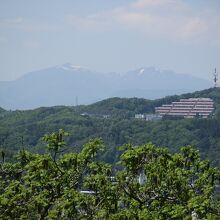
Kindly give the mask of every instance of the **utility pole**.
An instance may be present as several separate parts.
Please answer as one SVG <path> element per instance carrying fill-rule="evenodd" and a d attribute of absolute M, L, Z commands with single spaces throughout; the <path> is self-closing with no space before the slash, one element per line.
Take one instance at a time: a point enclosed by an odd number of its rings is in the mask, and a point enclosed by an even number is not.
<path fill-rule="evenodd" d="M 75 99 L 75 110 L 77 113 L 78 109 L 78 96 L 76 96 Z"/>

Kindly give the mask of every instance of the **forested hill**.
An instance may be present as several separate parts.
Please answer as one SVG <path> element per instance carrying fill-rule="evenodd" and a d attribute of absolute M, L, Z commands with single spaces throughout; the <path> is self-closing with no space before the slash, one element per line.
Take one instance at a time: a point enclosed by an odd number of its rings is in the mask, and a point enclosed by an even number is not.
<path fill-rule="evenodd" d="M 0 113 L 6 112 L 6 110 L 0 107 Z"/>
<path fill-rule="evenodd" d="M 93 114 L 127 114 L 131 113 L 133 115 L 137 113 L 154 113 L 154 111 L 155 107 L 160 106 L 163 104 L 168 104 L 174 101 L 177 101 L 182 98 L 199 98 L 197 97 L 212 98 L 215 102 L 216 106 L 218 109 L 218 104 L 220 104 L 220 88 L 211 88 L 209 89 L 203 90 L 201 91 L 197 91 L 193 93 L 187 93 L 182 95 L 178 95 L 168 96 L 162 99 L 150 100 L 139 98 L 110 98 L 90 105 L 77 107 L 81 113 L 82 111 L 87 112 Z"/>
<path fill-rule="evenodd" d="M 6 153 L 6 159 L 9 160 L 16 151 L 22 148 L 27 148 L 35 152 L 43 152 L 45 148 L 45 144 L 42 140 L 42 136 L 62 128 L 70 134 L 66 139 L 68 147 L 66 151 L 80 150 L 82 144 L 95 137 L 101 137 L 104 141 L 107 147 L 101 158 L 108 162 L 116 162 L 119 152 L 117 147 L 126 143 L 141 144 L 151 142 L 159 146 L 167 146 L 173 151 L 177 151 L 181 146 L 190 145 L 200 149 L 204 157 L 211 159 L 214 165 L 219 165 L 220 151 L 220 89 L 218 88 L 205 90 L 179 96 L 171 96 L 156 100 L 149 100 L 134 98 L 125 99 L 121 98 L 113 98 L 101 101 L 91 105 L 85 106 L 65 107 L 67 106 L 44 107 L 32 110 L 22 111 L 18 110 L 14 111 L 5 111 L 0 108 L 0 141 L 1 147 Z M 154 113 L 154 107 L 177 100 L 181 98 L 189 98 L 191 97 L 207 97 L 212 98 L 215 102 L 215 113 L 213 118 L 207 119 L 191 119 L 165 120 L 154 122 L 148 122 L 133 119 L 136 113 Z"/>

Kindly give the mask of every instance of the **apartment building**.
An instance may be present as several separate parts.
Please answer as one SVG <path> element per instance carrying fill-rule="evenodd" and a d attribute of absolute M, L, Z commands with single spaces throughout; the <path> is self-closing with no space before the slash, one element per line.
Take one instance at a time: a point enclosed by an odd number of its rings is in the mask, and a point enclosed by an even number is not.
<path fill-rule="evenodd" d="M 162 116 L 166 116 L 164 115 L 171 116 L 178 116 L 186 118 L 193 118 L 197 116 L 199 117 L 206 118 L 207 118 L 212 115 L 212 114 L 214 110 L 214 102 L 212 99 L 208 98 L 191 98 L 187 99 L 179 99 L 181 100 L 177 102 L 173 102 L 170 104 L 165 104 L 160 107 L 156 107 L 155 110 L 155 112 Z"/>

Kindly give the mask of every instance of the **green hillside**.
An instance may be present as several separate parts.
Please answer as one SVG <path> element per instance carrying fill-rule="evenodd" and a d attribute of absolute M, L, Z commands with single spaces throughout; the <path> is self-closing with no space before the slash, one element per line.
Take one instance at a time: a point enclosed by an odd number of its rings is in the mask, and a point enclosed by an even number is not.
<path fill-rule="evenodd" d="M 6 112 L 6 110 L 0 107 L 0 113 Z"/>
<path fill-rule="evenodd" d="M 199 91 L 192 93 L 188 93 L 181 95 L 168 96 L 164 98 L 155 100 L 149 100 L 138 98 L 112 98 L 108 99 L 86 106 L 80 106 L 79 108 L 80 112 L 87 111 L 91 113 L 108 114 L 118 115 L 116 114 L 126 114 L 143 113 L 153 113 L 155 107 L 160 106 L 163 104 L 168 104 L 172 102 L 173 101 L 177 101 L 182 98 L 198 98 L 196 97 L 212 98 L 215 102 L 216 104 L 220 104 L 220 88 L 212 88 L 200 91 Z"/>
<path fill-rule="evenodd" d="M 96 137 L 101 137 L 107 146 L 107 149 L 101 157 L 108 162 L 115 162 L 119 155 L 118 147 L 126 143 L 138 144 L 139 145 L 144 143 L 151 142 L 159 146 L 164 146 L 168 147 L 175 152 L 185 145 L 191 145 L 201 150 L 203 157 L 211 159 L 214 165 L 220 166 L 220 88 L 213 88 L 179 96 L 171 96 L 156 100 L 149 100 L 134 98 L 127 99 L 115 98 L 104 100 L 88 106 L 66 107 L 64 106 L 46 107 L 25 111 L 0 111 L 0 141 L 1 147 L 6 153 L 6 160 L 11 159 L 14 152 L 22 148 L 29 149 L 34 152 L 43 152 L 45 148 L 45 144 L 42 140 L 43 135 L 57 130 L 61 128 L 68 132 L 67 143 L 69 147 L 66 151 L 78 151 L 82 145 L 90 139 Z M 153 113 L 155 107 L 167 103 L 167 104 L 182 98 L 189 98 L 191 97 L 207 97 L 212 98 L 215 102 L 215 112 L 213 118 L 205 119 L 187 119 L 154 121 L 148 122 L 134 119 L 135 113 Z"/>

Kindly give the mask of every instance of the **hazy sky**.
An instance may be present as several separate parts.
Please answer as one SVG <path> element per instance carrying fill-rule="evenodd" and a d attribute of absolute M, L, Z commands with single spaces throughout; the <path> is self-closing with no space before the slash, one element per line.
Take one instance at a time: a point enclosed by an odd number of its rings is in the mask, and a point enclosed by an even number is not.
<path fill-rule="evenodd" d="M 0 0 L 0 80 L 12 80 L 28 72 L 68 62 L 90 68 L 94 70 L 108 72 L 112 71 L 121 72 L 141 67 L 154 66 L 161 69 L 171 69 L 179 73 L 186 73 L 209 79 L 211 78 L 211 73 L 216 66 L 220 72 L 220 0 L 18 0 Z"/>

